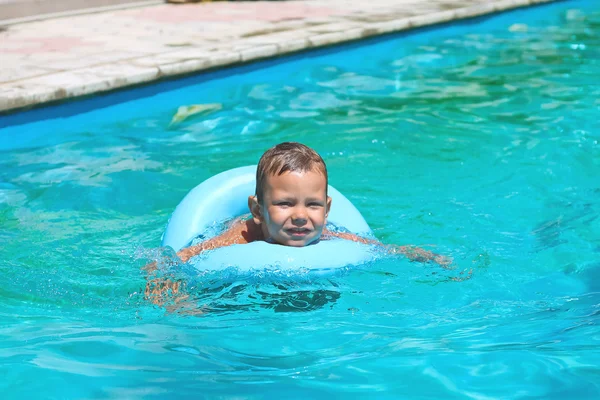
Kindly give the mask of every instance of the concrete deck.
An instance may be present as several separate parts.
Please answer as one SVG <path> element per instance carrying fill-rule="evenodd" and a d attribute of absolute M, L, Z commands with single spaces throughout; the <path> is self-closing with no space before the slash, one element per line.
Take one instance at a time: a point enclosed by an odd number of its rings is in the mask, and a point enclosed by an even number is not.
<path fill-rule="evenodd" d="M 124 5 L 140 2 L 140 0 L 0 0 L 0 25 L 3 20 L 32 17 L 35 16 L 48 16 L 48 14 L 52 14 L 60 12 L 69 12 L 109 6 Z"/>
<path fill-rule="evenodd" d="M 161 4 L 30 22 L 0 25 L 0 111 L 14 110 L 200 71 L 267 58 L 392 32 L 491 13 L 554 0 L 298 0 L 297 1 L 215 2 L 176 5 Z"/>

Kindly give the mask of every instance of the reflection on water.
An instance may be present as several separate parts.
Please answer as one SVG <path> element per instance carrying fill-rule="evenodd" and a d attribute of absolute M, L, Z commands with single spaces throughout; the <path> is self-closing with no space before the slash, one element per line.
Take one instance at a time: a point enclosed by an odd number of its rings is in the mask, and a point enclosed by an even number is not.
<path fill-rule="evenodd" d="M 573 1 L 500 16 L 483 22 L 406 35 L 401 38 L 215 79 L 80 114 L 11 127 L 0 131 L 0 375 L 0 390 L 10 398 L 105 398 L 226 397 L 279 397 L 284 391 L 292 397 L 325 398 L 330 396 L 397 398 L 399 393 L 410 398 L 597 398 L 600 249 L 600 145 L 599 104 L 600 13 L 594 1 Z M 170 212 L 190 189 L 203 180 L 226 169 L 255 163 L 265 149 L 283 140 L 298 140 L 316 148 L 326 159 L 332 184 L 354 202 L 383 243 L 419 245 L 454 258 L 453 270 L 388 256 L 361 268 L 349 268 L 326 277 L 276 276 L 261 270 L 249 276 L 234 270 L 195 274 L 173 260 L 171 250 L 157 248 Z M 158 273 L 186 282 L 186 299 L 155 306 L 144 299 L 146 275 L 139 269 L 150 260 L 163 260 Z"/>

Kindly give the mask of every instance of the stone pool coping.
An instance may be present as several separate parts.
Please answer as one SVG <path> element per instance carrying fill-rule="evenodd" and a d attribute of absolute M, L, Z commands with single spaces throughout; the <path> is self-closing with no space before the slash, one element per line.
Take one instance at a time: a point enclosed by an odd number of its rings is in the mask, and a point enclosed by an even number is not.
<path fill-rule="evenodd" d="M 122 9 L 4 26 L 0 34 L 0 57 L 3 61 L 0 71 L 0 112 L 4 113 L 179 76 L 255 61 L 430 25 L 479 16 L 525 6 L 552 2 L 556 0 L 384 0 L 354 1 L 350 0 L 300 0 L 283 2 L 266 1 L 249 3 L 229 2 L 199 3 L 181 5 L 163 4 L 132 9 Z"/>

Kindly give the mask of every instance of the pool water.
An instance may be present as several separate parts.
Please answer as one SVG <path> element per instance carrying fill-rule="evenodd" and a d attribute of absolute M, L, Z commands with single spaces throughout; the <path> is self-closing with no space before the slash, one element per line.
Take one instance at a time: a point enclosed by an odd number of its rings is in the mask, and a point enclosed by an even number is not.
<path fill-rule="evenodd" d="M 600 394 L 600 126 L 600 5 L 594 0 L 563 2 L 224 71 L 0 118 L 0 294 L 0 390 L 4 399 L 323 398 L 598 398 Z M 266 148 L 285 140 L 300 141 L 318 150 L 329 166 L 330 182 L 357 206 L 383 243 L 419 245 L 454 258 L 454 270 L 393 257 L 325 277 L 240 278 L 232 271 L 191 276 L 185 306 L 169 303 L 159 307 L 144 299 L 145 274 L 140 268 L 151 260 L 166 260 L 172 252 L 158 247 L 170 213 L 190 188 L 222 170 L 255 163 Z"/>

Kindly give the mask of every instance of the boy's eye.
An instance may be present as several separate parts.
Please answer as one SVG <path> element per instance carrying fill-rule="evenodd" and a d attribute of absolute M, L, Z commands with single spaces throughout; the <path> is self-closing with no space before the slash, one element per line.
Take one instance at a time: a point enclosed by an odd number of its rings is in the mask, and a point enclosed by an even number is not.
<path fill-rule="evenodd" d="M 278 206 L 283 207 L 287 207 L 291 206 L 291 203 L 289 202 L 279 202 L 275 204 Z"/>
<path fill-rule="evenodd" d="M 324 206 L 320 203 L 319 203 L 311 202 L 313 203 L 309 203 L 308 206 L 312 208 L 318 208 Z"/>

